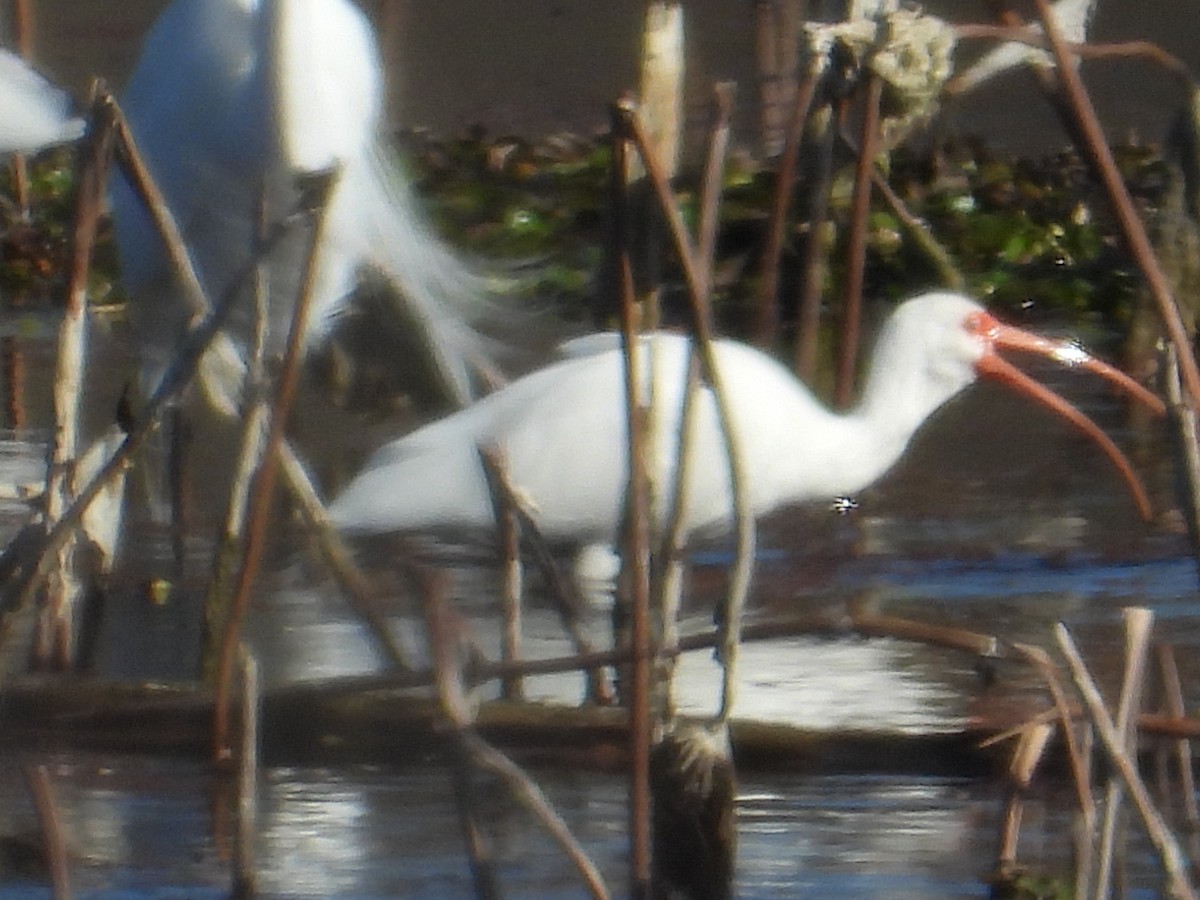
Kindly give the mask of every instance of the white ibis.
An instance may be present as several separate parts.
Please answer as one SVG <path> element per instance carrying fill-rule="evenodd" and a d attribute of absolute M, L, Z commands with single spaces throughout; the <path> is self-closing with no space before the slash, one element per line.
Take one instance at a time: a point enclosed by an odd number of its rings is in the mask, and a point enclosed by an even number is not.
<path fill-rule="evenodd" d="M 308 340 L 320 340 L 362 277 L 384 283 L 397 298 L 405 325 L 420 332 L 446 391 L 464 403 L 469 396 L 470 362 L 480 351 L 479 338 L 466 323 L 476 310 L 482 282 L 429 231 L 386 144 L 383 73 L 371 25 L 351 0 L 172 0 L 149 32 L 121 103 L 139 148 L 178 223 L 209 300 L 218 302 L 254 251 L 262 200 L 268 222 L 290 214 L 297 198 L 296 176 L 338 166 L 340 174 L 329 203 L 326 236 L 318 251 L 318 276 Z M 148 382 L 164 369 L 193 314 L 146 211 L 125 184 L 117 184 L 112 196 L 122 274 L 131 295 L 130 318 Z M 254 314 L 250 286 L 228 326 L 201 366 L 200 379 L 215 407 L 232 413 Z M 302 267 L 300 235 L 271 256 L 269 272 L 269 352 L 282 350 Z"/>
<path fill-rule="evenodd" d="M 70 97 L 34 71 L 17 55 L 0 49 L 0 153 L 29 152 L 72 141 L 81 136 L 84 130 L 84 122 L 72 114 Z"/>
<path fill-rule="evenodd" d="M 898 305 L 882 330 L 860 405 L 845 415 L 827 410 L 787 369 L 765 353 L 726 339 L 715 346 L 716 365 L 731 404 L 733 424 L 744 462 L 750 510 L 757 516 L 785 505 L 852 495 L 876 481 L 900 459 L 916 430 L 942 406 L 981 376 L 997 379 L 1046 406 L 1086 432 L 1119 467 L 1144 514 L 1149 514 L 1145 495 L 1125 458 L 1098 426 L 1052 391 L 1029 378 L 999 356 L 1000 349 L 1034 352 L 1098 374 L 1160 412 L 1163 403 L 1129 378 L 1074 346 L 1001 324 L 972 299 L 950 293 L 930 293 Z M 628 473 L 621 351 L 612 340 L 607 349 L 558 362 L 522 378 L 464 410 L 423 427 L 381 448 L 330 507 L 334 522 L 347 532 L 377 533 L 489 528 L 493 514 L 476 447 L 497 449 L 515 486 L 534 508 L 538 524 L 548 537 L 581 546 L 613 546 L 618 530 Z M 731 520 L 728 468 L 713 396 L 706 389 L 700 396 L 691 433 L 691 473 L 684 524 L 689 532 L 721 526 Z M 649 474 L 659 488 L 652 519 L 661 526 L 677 435 L 688 350 L 686 337 L 660 333 L 646 339 L 655 377 L 655 437 Z"/>

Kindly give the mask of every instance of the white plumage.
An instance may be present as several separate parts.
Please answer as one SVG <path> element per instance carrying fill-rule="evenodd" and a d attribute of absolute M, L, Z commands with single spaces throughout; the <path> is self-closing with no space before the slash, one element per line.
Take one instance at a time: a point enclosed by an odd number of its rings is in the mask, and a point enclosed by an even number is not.
<path fill-rule="evenodd" d="M 539 526 L 549 537 L 582 545 L 612 545 L 617 535 L 627 477 L 626 422 L 620 348 L 601 349 L 589 338 L 584 352 L 524 377 L 469 408 L 419 429 L 382 448 L 330 507 L 334 522 L 351 533 L 489 528 L 494 517 L 475 447 L 498 449 L 514 486 L 533 504 Z M 993 375 L 1028 393 L 1036 391 L 995 355 L 996 346 L 1011 346 L 1086 366 L 1134 391 L 1127 379 L 1072 347 L 1000 325 L 972 300 L 952 294 L 934 292 L 899 305 L 882 330 L 861 404 L 847 415 L 828 411 L 791 372 L 762 352 L 726 339 L 715 343 L 716 366 L 730 402 L 734 429 L 743 456 L 750 510 L 756 517 L 784 505 L 853 495 L 877 480 L 899 460 L 919 426 L 981 373 Z M 661 526 L 668 499 L 688 350 L 686 337 L 659 334 L 643 339 L 644 358 L 653 359 L 655 440 L 650 469 L 656 492 L 654 526 Z M 690 439 L 692 458 L 685 527 L 690 532 L 731 522 L 728 470 L 713 394 L 703 390 Z"/>
<path fill-rule="evenodd" d="M 19 152 L 30 152 L 75 140 L 84 132 L 84 121 L 73 115 L 70 97 L 34 71 L 18 55 L 0 49 L 0 153 Z"/>
<path fill-rule="evenodd" d="M 383 115 L 384 81 L 373 32 L 362 12 L 348 0 L 172 0 L 148 34 L 122 104 L 143 155 L 183 233 L 197 271 L 212 303 L 224 296 L 252 253 L 259 227 L 260 196 L 269 221 L 290 213 L 297 199 L 296 176 L 339 165 L 341 174 L 330 199 L 326 237 L 319 250 L 318 278 L 308 335 L 310 344 L 324 336 L 361 277 L 372 275 L 383 281 L 400 300 L 406 324 L 422 335 L 446 390 L 462 401 L 470 396 L 471 360 L 481 356 L 479 340 L 468 322 L 478 311 L 482 284 L 428 229 L 388 148 Z M 127 186 L 118 183 L 112 196 L 123 275 L 131 294 L 131 321 L 149 381 L 162 372 L 192 315 L 148 215 Z M 219 409 L 235 410 L 240 364 L 254 319 L 249 288 L 201 371 L 201 382 Z M 271 256 L 269 351 L 279 353 L 285 340 L 302 267 L 303 236 L 298 234 Z"/>

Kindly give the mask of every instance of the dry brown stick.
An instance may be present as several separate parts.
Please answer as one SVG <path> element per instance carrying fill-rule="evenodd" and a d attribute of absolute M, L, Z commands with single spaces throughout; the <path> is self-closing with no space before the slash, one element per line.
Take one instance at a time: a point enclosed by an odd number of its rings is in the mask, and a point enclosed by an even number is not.
<path fill-rule="evenodd" d="M 1096 816 L 1095 805 L 1090 788 L 1090 768 L 1086 763 L 1075 733 L 1074 722 L 1075 715 L 1059 677 L 1057 668 L 1045 650 L 1036 646 L 1016 642 L 1012 648 L 1038 670 L 1050 691 L 1068 752 L 1068 757 L 1078 801 L 1087 832 L 1092 834 Z"/>
<path fill-rule="evenodd" d="M 1053 725 L 1046 721 L 1025 726 L 1021 730 L 1009 764 L 1008 775 L 1009 786 L 997 856 L 997 870 L 1003 878 L 1014 871 L 1017 861 L 1017 849 L 1024 806 L 1024 795 L 1030 786 L 1035 769 L 1043 757 L 1054 731 Z"/>
<path fill-rule="evenodd" d="M 627 593 L 630 616 L 629 650 L 631 655 L 626 700 L 629 711 L 629 820 L 631 895 L 637 897 L 647 895 L 651 877 L 650 755 L 652 735 L 650 692 L 652 649 L 649 602 L 650 539 L 649 534 L 649 482 L 645 444 L 648 414 L 642 376 L 643 366 L 649 366 L 648 384 L 653 382 L 653 364 L 638 333 L 636 299 L 633 294 L 631 234 L 629 224 L 629 198 L 627 190 L 617 189 L 613 213 L 617 238 L 618 283 L 622 286 L 620 312 L 627 437 L 628 479 L 623 537 L 621 581 Z M 612 122 L 614 179 L 625 183 L 630 161 L 628 123 L 620 108 L 615 108 Z"/>
<path fill-rule="evenodd" d="M 862 298 L 864 284 L 871 192 L 871 174 L 876 166 L 874 160 L 879 134 L 880 110 L 884 80 L 872 70 L 867 74 L 861 131 L 853 192 L 851 218 L 847 241 L 846 281 L 843 287 L 839 349 L 834 394 L 835 405 L 845 409 L 853 398 L 859 352 Z"/>
<path fill-rule="evenodd" d="M 265 448 L 268 411 L 265 400 L 269 281 L 266 258 L 262 257 L 256 267 L 253 287 L 254 313 L 249 356 L 242 381 L 244 411 L 240 445 L 224 518 L 216 537 L 210 576 L 204 599 L 205 637 L 202 662 L 202 675 L 205 682 L 211 684 L 215 681 L 221 640 L 228 618 L 232 596 L 233 579 L 241 564 L 244 532 L 254 473 L 260 467 Z M 260 191 L 258 203 L 258 232 L 255 240 L 261 243 L 266 233 L 267 215 L 265 191 Z M 177 412 L 173 426 L 179 429 L 182 418 Z"/>
<path fill-rule="evenodd" d="M 710 127 L 709 146 L 701 185 L 696 247 L 698 272 L 697 277 L 711 295 L 719 222 L 719 211 L 722 192 L 724 170 L 731 133 L 731 122 L 736 86 L 731 82 L 722 82 L 714 86 L 712 120 Z"/>
<path fill-rule="evenodd" d="M 249 898 L 257 894 L 254 844 L 257 832 L 258 810 L 257 800 L 261 706 L 258 664 L 252 652 L 242 643 L 238 651 L 241 689 L 241 713 L 240 746 L 238 757 L 238 803 L 237 838 L 235 847 L 233 888 L 231 893 L 234 898 Z"/>
<path fill-rule="evenodd" d="M 641 157 L 673 239 L 677 257 L 683 270 L 692 307 L 692 323 L 703 368 L 703 376 L 711 388 L 724 441 L 729 468 L 735 537 L 735 556 L 721 619 L 725 635 L 719 650 L 724 671 L 719 717 L 725 720 L 731 714 L 735 696 L 737 648 L 740 640 L 741 619 L 753 572 L 756 537 L 756 524 L 750 510 L 746 487 L 745 467 L 738 437 L 733 427 L 733 410 L 716 363 L 711 309 L 705 301 L 706 295 L 694 263 L 695 256 L 682 216 L 671 192 L 670 185 L 634 108 L 628 103 L 617 105 Z"/>
<path fill-rule="evenodd" d="M 1109 758 L 1129 793 L 1140 815 L 1148 835 L 1158 854 L 1168 879 L 1168 895 L 1177 900 L 1194 900 L 1197 896 L 1189 881 L 1187 860 L 1159 812 L 1155 807 L 1136 767 L 1122 747 L 1121 736 L 1107 710 L 1102 697 L 1065 625 L 1059 623 L 1055 628 L 1055 636 Z"/>
<path fill-rule="evenodd" d="M 304 274 L 293 314 L 285 355 L 270 418 L 266 452 L 254 483 L 244 554 L 222 647 L 215 686 L 214 723 L 214 758 L 221 760 L 228 757 L 229 712 L 234 661 L 243 619 L 249 607 L 250 597 L 265 546 L 278 471 L 283 434 L 300 371 L 300 361 L 310 305 L 315 290 L 318 254 L 325 227 L 327 200 L 337 177 L 337 172 L 312 176 L 312 195 L 318 206 L 313 223 Z"/>
<path fill-rule="evenodd" d="M 489 452 L 481 448 L 477 448 L 481 466 L 485 474 L 498 531 L 498 549 L 502 562 L 501 609 L 502 618 L 501 657 L 502 663 L 515 663 L 521 659 L 523 576 L 518 519 L 514 505 L 509 499 L 505 484 L 504 465 L 498 450 Z M 501 678 L 501 696 L 506 699 L 520 699 L 523 693 L 523 684 L 520 676 Z"/>
<path fill-rule="evenodd" d="M 104 92 L 94 86 L 87 140 L 81 156 L 73 223 L 66 303 L 60 328 L 54 387 L 55 429 L 46 490 L 46 525 L 53 526 L 64 514 L 76 489 L 74 472 L 79 450 L 79 418 L 86 354 L 88 272 L 113 149 L 112 106 Z M 73 531 L 56 554 L 55 577 L 49 581 L 45 606 L 39 624 L 35 653 L 39 663 L 67 670 L 74 662 L 74 608 L 83 590 L 73 560 L 77 558 L 71 546 L 78 533 Z"/>
<path fill-rule="evenodd" d="M 1166 345 L 1163 384 L 1166 397 L 1168 418 L 1175 460 L 1175 469 L 1179 477 L 1175 478 L 1176 495 L 1184 517 L 1193 558 L 1200 568 L 1200 446 L 1197 429 L 1197 409 L 1194 404 L 1185 402 L 1180 377 L 1179 357 L 1174 345 Z"/>
<path fill-rule="evenodd" d="M 834 165 L 834 153 L 837 131 L 834 125 L 834 105 L 828 104 L 818 113 L 823 124 L 819 138 L 815 171 L 810 197 L 808 232 L 802 263 L 800 288 L 798 293 L 794 364 L 797 374 L 810 385 L 814 383 L 817 375 L 822 302 L 833 237 L 828 226 Z"/>
<path fill-rule="evenodd" d="M 1144 687 L 1146 668 L 1152 635 L 1153 614 L 1145 608 L 1126 608 L 1122 612 L 1125 629 L 1125 666 L 1117 717 L 1117 728 L 1122 740 L 1123 751 L 1136 760 L 1138 751 L 1136 723 Z M 1104 810 L 1097 861 L 1097 873 L 1094 882 L 1095 897 L 1106 898 L 1111 894 L 1114 858 L 1117 847 L 1117 832 L 1121 818 L 1122 794 L 1119 781 L 1111 777 L 1106 790 Z"/>
<path fill-rule="evenodd" d="M 679 635 L 679 617 L 685 572 L 684 555 L 687 535 L 683 525 L 691 467 L 691 444 L 686 440 L 691 430 L 701 363 L 697 347 L 693 343 L 689 350 L 678 429 L 669 511 L 652 579 L 658 604 L 661 633 L 656 668 L 665 683 L 660 686 L 661 709 L 657 712 L 665 724 L 674 717 L 673 687 L 674 657 L 668 651 L 677 646 Z M 701 191 L 697 247 L 697 278 L 705 292 L 705 302 L 710 303 L 715 259 L 724 166 L 729 144 L 734 85 L 726 83 L 714 87 L 713 120 Z"/>
<path fill-rule="evenodd" d="M 1057 64 L 1057 73 L 1078 127 L 1086 139 L 1086 151 L 1096 167 L 1116 213 L 1124 239 L 1141 270 L 1157 306 L 1165 328 L 1179 355 L 1183 378 L 1192 405 L 1200 405 L 1200 370 L 1192 353 L 1190 340 L 1182 321 L 1168 280 L 1158 260 L 1145 228 L 1118 169 L 1095 112 L 1067 46 L 1054 19 L 1048 0 L 1036 0 L 1043 27 Z"/>
<path fill-rule="evenodd" d="M 804 81 L 798 86 L 789 116 L 783 153 L 778 168 L 760 270 L 759 296 L 755 329 L 755 341 L 761 346 L 773 346 L 777 338 L 779 319 L 779 274 L 789 209 L 793 192 L 796 171 L 804 130 L 814 98 L 821 83 L 827 63 L 826 56 L 816 56 Z"/>

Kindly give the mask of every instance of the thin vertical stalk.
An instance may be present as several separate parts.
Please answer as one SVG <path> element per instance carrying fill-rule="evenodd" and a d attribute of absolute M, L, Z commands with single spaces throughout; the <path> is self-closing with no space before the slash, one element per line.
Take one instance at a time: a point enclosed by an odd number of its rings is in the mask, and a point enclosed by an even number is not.
<path fill-rule="evenodd" d="M 51 525 L 61 519 L 77 487 L 74 482 L 75 466 L 79 451 L 79 418 L 87 351 L 87 277 L 113 149 L 112 107 L 104 93 L 94 90 L 88 137 L 81 159 L 74 214 L 66 303 L 60 328 L 54 388 L 55 433 L 47 486 L 46 517 Z M 82 592 L 75 566 L 74 540 L 67 540 L 57 552 L 55 575 L 51 580 L 39 628 L 36 653 L 40 663 L 66 669 L 74 663 L 74 609 Z"/>
<path fill-rule="evenodd" d="M 809 194 L 810 198 L 808 233 L 802 262 L 800 292 L 797 302 L 797 314 L 794 361 L 796 373 L 811 385 L 815 380 L 817 372 L 821 316 L 821 303 L 828 266 L 830 240 L 826 226 L 828 219 L 834 162 L 834 150 L 837 131 L 833 122 L 834 110 L 832 105 L 826 105 L 823 110 L 824 127 L 819 139 L 814 182 Z"/>
<path fill-rule="evenodd" d="M 1182 799 L 1188 827 L 1190 849 L 1194 859 L 1200 859 L 1200 804 L 1197 800 L 1193 764 L 1193 756 L 1190 740 L 1181 737 L 1175 741 L 1180 789 L 1179 794 Z M 1168 644 L 1158 644 L 1156 652 L 1162 679 L 1168 712 L 1177 719 L 1186 716 L 1186 710 L 1179 672 L 1173 647 Z"/>
<path fill-rule="evenodd" d="M 651 881 L 650 758 L 651 730 L 649 693 L 651 660 L 649 609 L 649 566 L 648 485 L 644 440 L 645 411 L 642 405 L 644 348 L 638 334 L 629 241 L 627 193 L 618 189 L 615 194 L 614 220 L 617 237 L 618 282 L 621 286 L 620 320 L 623 349 L 629 468 L 628 503 L 622 580 L 629 593 L 631 611 L 629 699 L 630 741 L 630 896 L 638 900 L 649 897 Z M 613 153 L 614 183 L 623 184 L 629 163 L 628 146 L 629 105 L 618 104 L 613 113 Z M 652 371 L 645 376 L 652 381 Z"/>
<path fill-rule="evenodd" d="M 1136 720 L 1140 707 L 1152 634 L 1153 614 L 1147 609 L 1127 608 L 1122 611 L 1125 628 L 1125 667 L 1117 718 L 1117 728 L 1122 740 L 1123 749 L 1133 759 L 1137 759 L 1137 743 Z M 1113 777 L 1107 786 L 1097 862 L 1098 867 L 1093 896 L 1101 900 L 1111 895 L 1114 857 L 1117 847 L 1117 833 L 1121 819 L 1122 792 L 1119 780 Z"/>
<path fill-rule="evenodd" d="M 852 399 L 859 352 L 862 297 L 864 282 L 869 211 L 872 188 L 871 177 L 878 138 L 883 79 L 872 71 L 867 74 L 859 155 L 856 167 L 847 251 L 847 272 L 843 295 L 840 344 L 835 387 L 835 405 L 845 409 Z"/>
<path fill-rule="evenodd" d="M 502 617 L 501 648 L 501 660 L 505 665 L 518 663 L 521 658 L 523 572 L 521 558 L 519 515 L 506 487 L 507 478 L 504 474 L 504 462 L 498 451 L 488 451 L 479 447 L 480 464 L 485 474 L 498 530 L 498 546 L 502 567 L 501 611 Z M 501 680 L 501 696 L 510 700 L 520 699 L 524 690 L 521 675 L 506 675 Z"/>
<path fill-rule="evenodd" d="M 12 0 L 13 25 L 17 54 L 26 61 L 32 59 L 34 23 L 30 0 Z M 25 155 L 20 152 L 12 155 L 11 164 L 13 173 L 14 193 L 20 216 L 24 219 L 28 219 L 30 208 L 30 195 L 28 171 Z"/>
<path fill-rule="evenodd" d="M 759 297 L 754 331 L 756 344 L 766 347 L 774 346 L 778 338 L 779 322 L 779 288 L 781 260 L 800 148 L 803 141 L 804 127 L 827 63 L 825 56 L 814 56 L 812 66 L 805 79 L 797 88 L 789 116 L 783 153 L 778 167 L 760 270 Z"/>
<path fill-rule="evenodd" d="M 234 658 L 242 623 L 250 603 L 250 596 L 264 549 L 279 466 L 280 453 L 287 416 L 299 377 L 303 339 L 307 326 L 308 313 L 315 287 L 317 261 L 325 227 L 328 195 L 337 177 L 337 173 L 324 173 L 312 194 L 319 205 L 314 218 L 303 281 L 293 314 L 287 345 L 269 425 L 266 453 L 254 483 L 246 540 L 246 547 L 222 647 L 215 688 L 214 719 L 214 755 L 218 760 L 228 757 L 229 710 Z"/>
<path fill-rule="evenodd" d="M 241 711 L 240 748 L 238 756 L 238 813 L 234 865 L 234 878 L 232 896 L 236 898 L 248 898 L 256 895 L 255 852 L 254 844 L 257 830 L 258 808 L 257 802 L 261 700 L 259 686 L 259 672 L 257 662 L 251 651 L 242 643 L 238 651 L 241 689 Z"/>
<path fill-rule="evenodd" d="M 583 600 L 578 596 L 571 581 L 563 577 L 547 542 L 538 529 L 534 512 L 529 508 L 510 481 L 496 450 L 479 446 L 478 452 L 491 489 L 500 492 L 504 501 L 516 516 L 521 532 L 529 547 L 546 583 L 549 596 L 556 609 L 565 631 L 572 641 L 577 654 L 590 655 L 596 652 L 579 613 Z M 587 669 L 587 700 L 600 705 L 608 705 L 613 698 L 603 671 L 599 666 Z"/>
<path fill-rule="evenodd" d="M 720 216 L 719 212 L 725 163 L 731 134 L 731 123 L 736 87 L 732 82 L 723 82 L 714 86 L 709 143 L 700 196 L 697 247 L 697 278 L 705 286 L 707 297 L 711 295 L 716 247 Z"/>
<path fill-rule="evenodd" d="M 712 390 L 726 450 L 732 495 L 735 541 L 735 557 L 722 616 L 723 637 L 720 648 L 723 671 L 720 719 L 725 722 L 731 713 L 736 692 L 736 659 L 740 639 L 742 611 L 748 594 L 753 571 L 755 542 L 755 523 L 749 507 L 744 463 L 739 440 L 733 425 L 733 411 L 715 359 L 711 310 L 705 302 L 705 291 L 695 266 L 695 255 L 681 214 L 671 192 L 670 185 L 636 113 L 631 107 L 625 107 L 623 113 L 629 133 L 637 147 L 671 233 L 687 285 L 693 313 L 693 327 L 705 378 Z"/>
<path fill-rule="evenodd" d="M 1084 136 L 1086 153 L 1092 161 L 1113 205 L 1125 241 L 1140 268 L 1157 306 L 1165 328 L 1179 355 L 1183 379 L 1193 406 L 1200 406 L 1200 374 L 1168 280 L 1161 267 L 1145 228 L 1118 169 L 1093 106 L 1081 80 L 1074 58 L 1057 25 L 1048 0 L 1035 0 L 1047 39 L 1056 62 L 1058 75 L 1078 127 Z"/>
<path fill-rule="evenodd" d="M 1177 480 L 1177 498 L 1184 515 L 1192 555 L 1200 575 L 1200 445 L 1198 441 L 1196 404 L 1185 401 L 1180 375 L 1179 353 L 1173 344 L 1168 344 L 1165 352 L 1164 391 L 1166 395 L 1168 418 L 1175 458 L 1175 467 L 1180 476 Z"/>
<path fill-rule="evenodd" d="M 997 870 L 1001 876 L 1006 878 L 1015 870 L 1017 862 L 1017 849 L 1026 793 L 1031 783 L 1035 769 L 1045 754 L 1045 750 L 1054 732 L 1053 724 L 1046 722 L 1040 722 L 1025 727 L 1021 732 L 1009 766 L 1008 775 L 1008 792 L 997 857 Z"/>
<path fill-rule="evenodd" d="M 16 336 L 6 335 L 0 338 L 0 364 L 4 385 L 4 399 L 5 421 L 4 426 L 19 434 L 24 431 L 26 424 L 25 404 L 24 400 L 26 379 L 25 352 Z"/>

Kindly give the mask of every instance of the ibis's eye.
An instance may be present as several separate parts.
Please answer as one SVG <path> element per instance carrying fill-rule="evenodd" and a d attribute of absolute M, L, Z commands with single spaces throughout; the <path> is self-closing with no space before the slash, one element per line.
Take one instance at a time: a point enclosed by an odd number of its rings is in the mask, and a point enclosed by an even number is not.
<path fill-rule="evenodd" d="M 966 332 L 971 335 L 986 335 L 994 331 L 997 325 L 996 321 L 989 313 L 982 311 L 977 311 L 968 314 L 963 321 L 963 326 Z"/>

